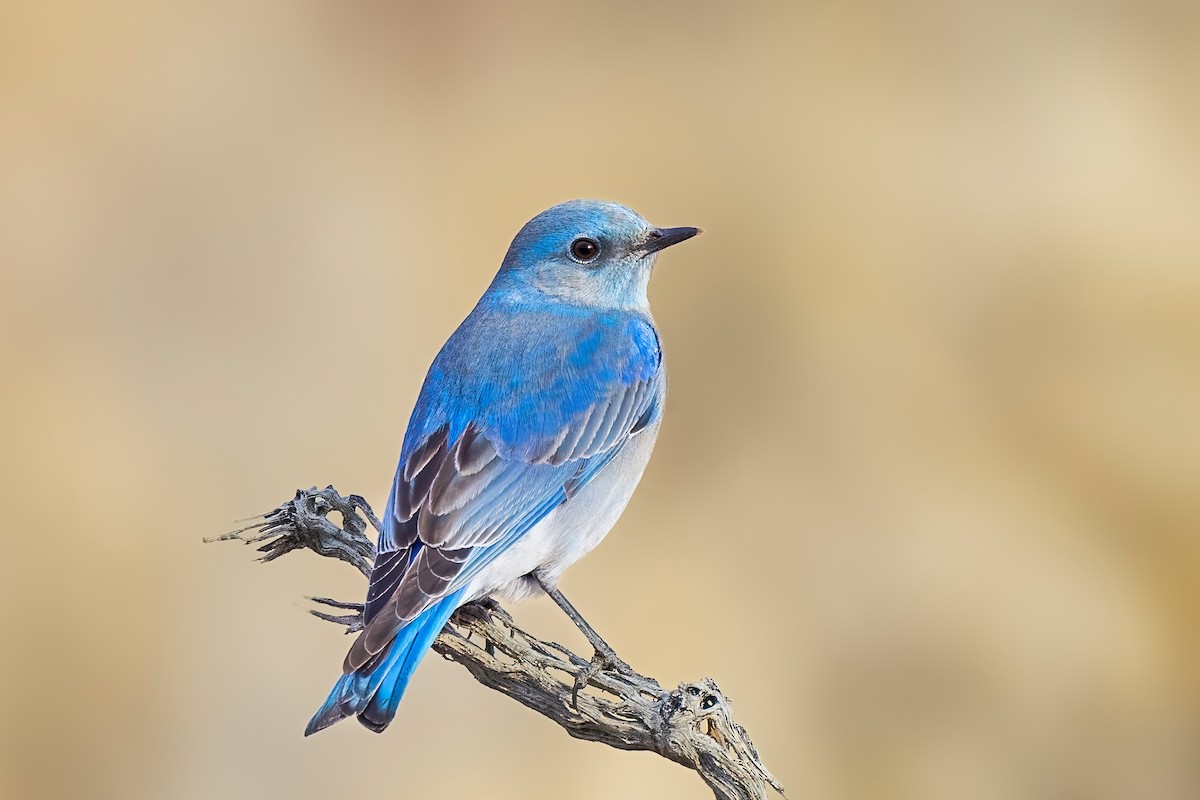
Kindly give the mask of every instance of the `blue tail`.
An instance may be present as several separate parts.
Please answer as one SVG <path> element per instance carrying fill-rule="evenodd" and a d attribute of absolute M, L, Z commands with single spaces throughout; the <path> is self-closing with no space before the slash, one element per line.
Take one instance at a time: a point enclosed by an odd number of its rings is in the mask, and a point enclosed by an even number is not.
<path fill-rule="evenodd" d="M 398 632 L 382 659 L 374 659 L 375 663 L 343 676 L 337 681 L 325 703 L 312 718 L 305 729 L 306 737 L 349 716 L 357 715 L 360 723 L 374 732 L 382 732 L 393 719 L 412 674 L 447 621 L 460 604 L 461 589 L 435 603 Z"/>

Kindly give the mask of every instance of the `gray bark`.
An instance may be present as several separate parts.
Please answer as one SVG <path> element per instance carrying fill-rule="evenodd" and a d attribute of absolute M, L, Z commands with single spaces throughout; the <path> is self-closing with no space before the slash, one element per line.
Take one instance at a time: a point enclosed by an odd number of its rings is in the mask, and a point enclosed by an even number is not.
<path fill-rule="evenodd" d="M 728 700 L 711 678 L 682 683 L 667 691 L 654 679 L 637 673 L 602 668 L 559 644 L 539 639 L 516 626 L 511 616 L 492 600 L 463 606 L 434 642 L 433 649 L 445 658 L 465 667 L 479 683 L 506 695 L 551 720 L 575 738 L 600 742 L 619 749 L 652 751 L 698 773 L 719 800 L 766 800 L 768 786 L 783 794 L 783 788 L 763 764 L 745 729 L 734 721 Z M 356 495 L 342 496 L 331 486 L 297 491 L 295 498 L 237 530 L 207 541 L 237 540 L 257 545 L 264 563 L 304 548 L 351 564 L 368 577 L 376 549 L 365 533 L 368 522 L 378 531 L 379 521 L 364 499 Z M 315 616 L 345 627 L 348 633 L 362 629 L 362 604 L 310 597 L 324 607 L 351 612 L 343 615 L 312 609 Z M 340 527 L 328 518 L 335 510 L 341 518 Z"/>

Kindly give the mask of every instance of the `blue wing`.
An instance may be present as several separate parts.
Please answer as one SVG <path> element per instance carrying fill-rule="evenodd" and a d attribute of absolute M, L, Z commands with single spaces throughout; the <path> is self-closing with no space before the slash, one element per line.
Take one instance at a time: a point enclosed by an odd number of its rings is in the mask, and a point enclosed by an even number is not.
<path fill-rule="evenodd" d="M 649 319 L 631 310 L 600 313 L 567 307 L 514 314 L 508 309 L 480 307 L 455 332 L 431 367 L 409 425 L 386 512 L 365 609 L 366 626 L 346 657 L 345 672 L 372 670 L 400 631 L 439 601 L 463 589 L 470 579 L 551 511 L 592 479 L 628 440 L 657 416 L 662 394 L 661 350 Z"/>

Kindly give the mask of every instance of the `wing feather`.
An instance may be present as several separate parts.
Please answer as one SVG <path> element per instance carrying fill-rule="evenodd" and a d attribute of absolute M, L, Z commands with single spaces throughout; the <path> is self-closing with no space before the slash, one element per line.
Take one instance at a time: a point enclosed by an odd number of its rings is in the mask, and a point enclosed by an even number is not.
<path fill-rule="evenodd" d="M 596 407 L 592 404 L 580 416 L 569 423 L 566 429 L 566 433 L 558 447 L 550 457 L 549 463 L 558 465 L 570 460 L 585 432 L 587 427 L 596 411 Z"/>
<path fill-rule="evenodd" d="M 563 336 L 522 348 L 505 342 L 508 329 L 488 333 L 486 321 L 469 328 L 465 322 L 434 363 L 413 415 L 380 539 L 380 554 L 371 576 L 365 616 L 366 626 L 346 657 L 345 669 L 350 672 L 371 662 L 405 625 L 436 600 L 456 591 L 604 467 L 654 408 L 662 387 L 661 358 L 653 329 L 645 319 L 626 313 L 612 320 L 582 320 L 574 346 Z M 479 352 L 499 349 L 515 365 L 480 357 Z M 452 364 L 456 347 L 471 356 L 470 367 Z M 550 324 L 525 330 L 550 330 Z"/>
<path fill-rule="evenodd" d="M 498 454 L 496 450 L 488 439 L 479 435 L 479 429 L 473 425 L 468 425 L 456 446 L 455 453 L 455 461 L 458 472 L 465 477 L 473 475 L 495 460 Z"/>

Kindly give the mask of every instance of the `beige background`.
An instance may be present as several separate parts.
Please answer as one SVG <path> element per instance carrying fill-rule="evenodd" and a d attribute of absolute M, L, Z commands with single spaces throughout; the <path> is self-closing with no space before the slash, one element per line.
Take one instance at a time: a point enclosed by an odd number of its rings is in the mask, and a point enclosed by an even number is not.
<path fill-rule="evenodd" d="M 350 723 L 306 741 L 300 731 L 335 679 L 347 639 L 303 614 L 303 594 L 360 595 L 362 582 L 346 567 L 305 556 L 260 568 L 248 549 L 199 541 L 311 484 L 330 482 L 381 503 L 425 366 L 489 280 L 515 230 L 539 209 L 578 195 L 622 200 L 661 225 L 700 224 L 707 234 L 664 257 L 651 289 L 673 376 L 665 428 L 642 488 L 612 536 L 563 586 L 630 662 L 668 682 L 715 675 L 794 799 L 1035 800 L 1200 797 L 1200 536 L 1200 12 L 1188 2 L 630 3 L 540 6 L 239 0 L 213 3 L 6 3 L 0 19 L 0 293 L 3 647 L 0 795 L 5 798 L 704 798 L 697 779 L 667 761 L 578 742 L 439 659 L 425 662 L 393 728 L 379 738 Z M 582 645 L 546 601 L 517 609 L 531 629 Z"/>

